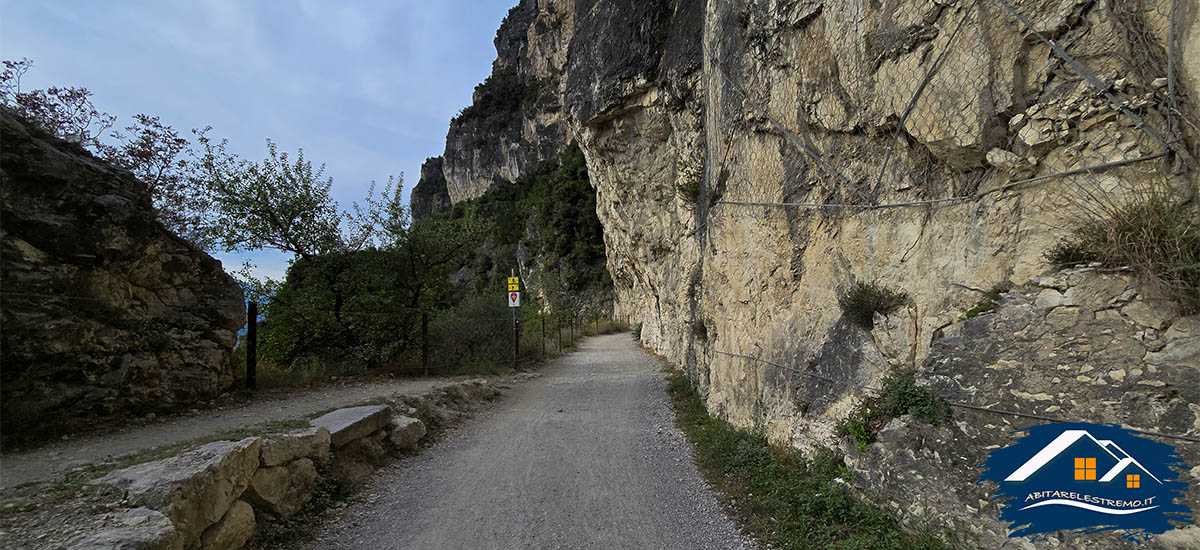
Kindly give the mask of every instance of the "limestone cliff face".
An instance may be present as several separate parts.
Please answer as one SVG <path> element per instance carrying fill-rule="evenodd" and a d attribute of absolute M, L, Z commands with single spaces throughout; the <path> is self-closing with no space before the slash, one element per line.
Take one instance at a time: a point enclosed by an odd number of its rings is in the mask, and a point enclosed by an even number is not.
<path fill-rule="evenodd" d="M 535 48 L 547 36 L 530 30 L 527 44 L 504 49 L 520 58 L 554 53 L 541 64 L 566 71 L 557 78 L 561 95 L 482 151 L 540 150 L 553 133 L 539 134 L 529 120 L 560 116 L 587 158 L 617 297 L 616 312 L 642 324 L 642 342 L 684 368 L 701 388 L 710 411 L 740 426 L 764 428 L 771 440 L 810 451 L 844 444 L 835 429 L 865 397 L 847 384 L 821 384 L 799 372 L 875 387 L 888 373 L 906 369 L 952 398 L 1019 411 L 1198 435 L 1200 340 L 1175 305 L 1132 279 L 1110 285 L 1105 274 L 1077 273 L 1056 293 L 1080 286 L 1064 309 L 1028 309 L 1037 279 L 1055 272 L 1043 255 L 1077 224 L 1081 209 L 1096 201 L 1115 201 L 1153 183 L 1184 193 L 1195 188 L 1195 99 L 1200 93 L 1200 3 L 1178 1 L 1177 107 L 1167 107 L 1166 52 L 1171 1 L 1009 0 L 1032 31 L 1000 2 L 901 0 L 587 1 L 553 2 L 554 14 L 568 14 L 556 36 L 567 48 Z M 959 464 L 936 458 L 937 439 L 900 420 L 872 452 L 892 453 L 891 465 L 872 470 L 872 458 L 852 461 L 863 474 L 862 490 L 899 512 L 908 524 L 948 521 L 943 537 L 969 547 L 989 546 L 1005 534 L 998 522 L 968 524 L 987 493 L 961 487 L 928 502 L 928 513 L 918 513 L 884 468 L 947 472 L 936 481 L 953 487 L 977 474 L 972 461 L 1022 423 L 994 417 L 984 436 L 961 425 L 949 440 L 967 453 Z M 850 324 L 837 304 L 838 295 L 855 283 L 870 281 L 906 291 L 908 304 L 867 331 Z M 1023 316 L 1012 324 L 961 319 L 989 288 L 1016 284 L 1008 316 Z M 488 183 L 475 172 L 445 171 L 455 201 Z M 1104 83 L 1097 89 L 1038 37 L 1037 32 L 1061 46 Z M 1072 341 L 1077 330 L 1105 343 L 1084 343 L 1068 363 L 1054 347 Z M 951 349 L 962 333 L 996 353 Z M 721 354 L 753 354 L 794 371 Z M 1046 337 L 1012 340 L 1029 325 Z M 1014 366 L 999 360 L 1022 363 L 1000 381 L 992 374 Z M 1137 319 L 1146 309 L 1162 312 L 1162 320 Z M 1173 346 L 1171 368 L 1160 362 L 1165 346 Z M 1128 543 L 1112 537 L 1096 547 L 1122 547 Z M 517 11 L 532 17 L 536 7 L 524 1 Z M 1166 156 L 1160 139 L 1176 144 Z M 1103 316 L 1114 326 L 1091 326 Z M 956 352 L 972 361 L 949 361 Z"/>
<path fill-rule="evenodd" d="M 7 114 L 0 114 L 0 189 L 2 204 L 0 235 L 0 314 L 2 318 L 2 414 L 4 437 L 42 432 L 52 434 L 106 415 L 170 410 L 215 396 L 232 384 L 229 357 L 244 318 L 243 292 L 215 260 L 166 230 L 154 219 L 146 187 L 127 172 L 114 169 L 77 147 L 29 128 Z"/>

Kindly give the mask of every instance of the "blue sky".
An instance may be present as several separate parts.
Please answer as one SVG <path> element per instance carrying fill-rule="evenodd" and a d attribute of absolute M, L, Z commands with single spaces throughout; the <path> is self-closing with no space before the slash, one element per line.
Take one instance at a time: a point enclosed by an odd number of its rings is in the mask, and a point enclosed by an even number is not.
<path fill-rule="evenodd" d="M 473 87 L 488 75 L 496 52 L 492 41 L 499 23 L 516 0 L 350 1 L 315 0 L 57 1 L 0 0 L 0 58 L 32 58 L 35 67 L 21 80 L 25 91 L 57 84 L 88 87 L 99 109 L 119 116 L 118 127 L 138 113 L 157 115 L 180 130 L 212 125 L 212 136 L 229 138 L 231 151 L 254 161 L 263 158 L 267 137 L 289 152 L 302 146 L 308 160 L 326 164 L 326 175 L 333 177 L 333 195 L 344 206 L 363 197 L 370 182 L 404 172 L 406 196 L 419 179 L 419 168 L 425 157 L 441 155 L 449 119 L 470 102 Z M 261 276 L 281 277 L 288 258 L 278 253 L 250 254 Z M 229 269 L 238 268 L 246 255 L 217 254 Z"/>

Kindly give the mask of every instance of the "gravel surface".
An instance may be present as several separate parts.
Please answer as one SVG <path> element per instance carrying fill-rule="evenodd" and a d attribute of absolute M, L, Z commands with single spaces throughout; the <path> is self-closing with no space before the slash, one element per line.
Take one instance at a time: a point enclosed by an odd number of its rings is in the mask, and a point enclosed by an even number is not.
<path fill-rule="evenodd" d="M 380 470 L 358 495 L 321 533 L 308 549 L 518 549 L 646 548 L 663 549 L 754 549 L 754 542 L 740 534 L 694 466 L 690 445 L 674 424 L 674 416 L 666 401 L 665 384 L 659 363 L 633 346 L 627 333 L 586 339 L 580 350 L 549 365 L 539 379 L 517 386 L 500 404 L 423 453 Z"/>
<path fill-rule="evenodd" d="M 303 418 L 312 413 L 394 394 L 417 395 L 427 393 L 435 387 L 466 377 L 412 380 L 353 382 L 298 392 L 285 392 L 248 403 L 221 408 L 198 411 L 192 415 L 170 417 L 154 423 L 126 427 L 111 433 L 102 433 L 58 441 L 31 451 L 0 455 L 0 488 L 8 488 L 30 482 L 42 480 L 78 467 L 167 445 L 189 441 L 216 433 L 269 421 Z"/>

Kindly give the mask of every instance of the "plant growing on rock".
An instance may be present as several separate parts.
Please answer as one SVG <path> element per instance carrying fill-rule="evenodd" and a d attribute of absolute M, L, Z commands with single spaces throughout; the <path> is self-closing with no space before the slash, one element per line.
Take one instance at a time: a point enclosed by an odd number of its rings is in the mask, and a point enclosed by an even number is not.
<path fill-rule="evenodd" d="M 851 322 L 865 329 L 870 330 L 874 328 L 874 313 L 887 315 L 908 301 L 907 293 L 887 287 L 876 282 L 857 282 L 838 297 L 838 303 L 844 314 Z"/>
<path fill-rule="evenodd" d="M 1200 226 L 1195 205 L 1197 192 L 1194 186 L 1184 193 L 1175 192 L 1165 183 L 1149 183 L 1117 196 L 1086 191 L 1076 202 L 1076 226 L 1071 235 L 1046 253 L 1047 260 L 1061 268 L 1094 261 L 1113 267 L 1132 267 L 1145 279 L 1161 287 L 1178 300 L 1185 313 L 1200 311 Z"/>
<path fill-rule="evenodd" d="M 934 424 L 946 421 L 950 418 L 949 405 L 930 389 L 917 383 L 913 373 L 906 372 L 884 377 L 880 393 L 864 402 L 861 407 L 839 426 L 839 434 L 850 436 L 858 452 L 866 452 L 869 444 L 875 441 L 876 434 L 892 419 L 907 414 L 925 423 Z"/>

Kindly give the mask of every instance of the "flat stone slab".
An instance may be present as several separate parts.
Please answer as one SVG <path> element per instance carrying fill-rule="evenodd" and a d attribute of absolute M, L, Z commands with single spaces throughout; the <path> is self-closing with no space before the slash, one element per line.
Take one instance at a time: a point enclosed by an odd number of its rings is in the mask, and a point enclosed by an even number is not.
<path fill-rule="evenodd" d="M 390 407 L 386 405 L 374 405 L 347 408 L 335 410 L 311 421 L 309 425 L 319 428 L 326 428 L 330 435 L 330 442 L 334 448 L 341 447 L 352 441 L 369 435 L 387 426 L 391 418 L 392 412 Z"/>

